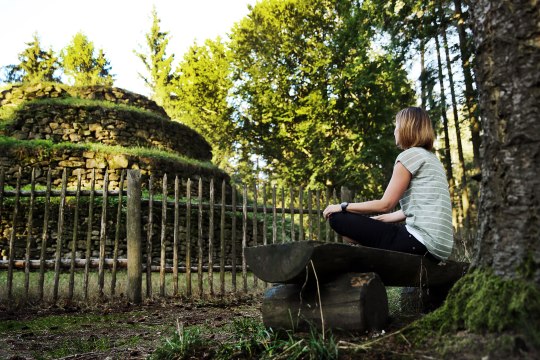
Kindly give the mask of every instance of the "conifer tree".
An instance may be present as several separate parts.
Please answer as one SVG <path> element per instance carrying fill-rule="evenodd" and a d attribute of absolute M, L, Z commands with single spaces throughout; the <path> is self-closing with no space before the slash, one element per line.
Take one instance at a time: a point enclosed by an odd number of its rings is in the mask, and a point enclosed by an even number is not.
<path fill-rule="evenodd" d="M 150 30 L 146 35 L 146 44 L 148 48 L 148 53 L 134 51 L 135 55 L 144 63 L 145 68 L 149 75 L 147 77 L 139 72 L 139 76 L 152 91 L 152 99 L 162 106 L 167 105 L 170 91 L 169 89 L 172 78 L 172 63 L 174 59 L 174 55 L 167 55 L 166 50 L 169 40 L 169 33 L 161 30 L 160 21 L 155 6 L 152 11 L 152 26 Z"/>
<path fill-rule="evenodd" d="M 62 50 L 61 55 L 64 72 L 73 86 L 99 85 L 112 86 L 114 81 L 109 61 L 106 58 L 102 49 L 96 50 L 93 43 L 83 33 L 79 32 L 73 38 L 70 44 Z"/>
<path fill-rule="evenodd" d="M 26 43 L 27 48 L 22 52 L 18 56 L 20 63 L 6 66 L 4 68 L 4 77 L 2 80 L 6 82 L 29 82 L 52 81 L 59 81 L 59 78 L 55 74 L 59 67 L 58 60 L 51 48 L 47 51 L 42 49 L 38 35 L 34 33 L 33 37 L 33 41 Z"/>

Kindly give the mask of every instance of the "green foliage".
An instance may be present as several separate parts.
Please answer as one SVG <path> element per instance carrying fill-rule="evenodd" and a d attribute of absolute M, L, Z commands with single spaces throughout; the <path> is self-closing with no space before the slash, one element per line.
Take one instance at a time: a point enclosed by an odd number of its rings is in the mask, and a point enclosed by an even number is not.
<path fill-rule="evenodd" d="M 540 345 L 540 329 L 538 321 L 532 319 L 540 319 L 540 289 L 536 283 L 521 279 L 505 279 L 492 273 L 492 271 L 479 269 L 465 276 L 455 284 L 443 306 L 416 323 L 412 330 L 420 338 L 425 338 L 426 334 L 434 330 L 441 334 L 445 332 L 466 329 L 472 332 L 480 333 L 489 332 L 498 333 L 509 330 L 526 335 L 536 346 Z"/>
<path fill-rule="evenodd" d="M 363 195 L 379 194 L 388 176 L 396 151 L 392 136 L 394 115 L 401 108 L 412 103 L 413 94 L 402 65 L 387 54 L 374 50 L 373 33 L 368 11 L 362 4 L 336 0 L 290 0 L 286 1 L 266 0 L 254 6 L 249 15 L 233 28 L 231 48 L 234 55 L 234 78 L 235 82 L 234 103 L 241 104 L 236 110 L 235 119 L 242 138 L 238 145 L 241 159 L 248 161 L 253 154 L 261 155 L 264 160 L 265 171 L 272 179 L 312 186 L 320 183 L 336 186 L 347 184 Z"/>
<path fill-rule="evenodd" d="M 33 37 L 33 41 L 26 43 L 27 47 L 24 51 L 19 54 L 19 59 L 20 63 L 15 65 L 9 65 L 3 68 L 5 74 L 2 81 L 9 83 L 20 82 L 24 82 L 59 81 L 59 78 L 55 74 L 59 67 L 58 60 L 51 48 L 47 52 L 41 48 L 41 46 L 38 35 L 34 33 Z"/>
<path fill-rule="evenodd" d="M 198 326 L 186 328 L 179 324 L 173 337 L 169 339 L 152 354 L 151 359 L 187 359 L 195 357 L 201 357 L 203 353 L 213 359 L 289 359 L 338 359 L 338 350 L 336 342 L 330 333 L 325 337 L 314 328 L 304 336 L 296 335 L 291 332 L 275 332 L 271 329 L 267 329 L 259 319 L 241 317 L 234 320 L 232 324 L 227 325 L 218 336 L 212 331 L 221 331 Z M 212 339 L 222 338 L 226 335 L 226 339 L 218 341 Z"/>
<path fill-rule="evenodd" d="M 66 75 L 69 78 L 72 85 L 79 86 L 97 85 L 112 86 L 114 81 L 113 77 L 110 72 L 110 63 L 106 58 L 102 49 L 97 50 L 97 54 L 93 43 L 83 33 L 79 32 L 72 39 L 71 43 L 62 50 L 61 55 L 63 68 Z"/>
<path fill-rule="evenodd" d="M 176 70 L 171 90 L 174 95 L 169 106 L 166 108 L 169 115 L 173 118 L 191 127 L 201 134 L 213 147 L 213 162 L 222 168 L 231 170 L 231 166 L 228 162 L 234 155 L 234 146 L 237 136 L 235 132 L 235 126 L 232 120 L 232 108 L 226 99 L 233 85 L 230 75 L 230 53 L 225 43 L 219 38 L 214 41 L 208 39 L 203 46 L 195 45 L 191 46 Z"/>
<path fill-rule="evenodd" d="M 160 20 L 154 7 L 152 11 L 152 26 L 149 33 L 146 34 L 146 44 L 148 47 L 148 53 L 134 51 L 135 54 L 144 64 L 149 76 L 147 77 L 141 74 L 139 76 L 153 92 L 152 98 L 159 106 L 167 106 L 170 92 L 170 87 L 172 79 L 172 63 L 174 59 L 174 55 L 167 55 L 166 50 L 169 40 L 168 32 L 163 32 L 160 28 Z"/>
<path fill-rule="evenodd" d="M 207 341 L 202 336 L 202 331 L 200 327 L 194 327 L 184 328 L 183 324 L 179 324 L 176 331 L 171 339 L 166 339 L 164 344 L 157 348 L 150 358 L 152 360 L 163 359 L 161 360 L 170 359 L 189 359 L 196 355 L 198 351 L 207 347 Z"/>

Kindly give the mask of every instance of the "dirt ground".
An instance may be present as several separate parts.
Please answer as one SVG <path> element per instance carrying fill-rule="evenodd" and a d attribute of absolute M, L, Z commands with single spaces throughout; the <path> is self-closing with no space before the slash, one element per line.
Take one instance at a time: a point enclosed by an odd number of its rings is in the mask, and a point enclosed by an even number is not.
<path fill-rule="evenodd" d="M 44 307 L 12 311 L 0 306 L 0 359 L 20 360 L 25 359 L 145 359 L 174 334 L 178 322 L 185 326 L 202 325 L 215 329 L 231 324 L 236 317 L 261 319 L 260 306 L 260 296 L 252 295 L 242 298 L 232 298 L 211 302 L 188 302 L 181 299 L 153 300 L 137 306 L 123 302 L 102 304 L 89 307 L 70 305 Z M 526 347 L 519 336 L 507 336 L 507 341 L 501 341 L 501 334 L 477 335 L 464 332 L 451 335 L 442 354 L 431 346 L 416 347 L 399 331 L 415 318 L 392 318 L 385 332 L 378 333 L 335 335 L 339 348 L 339 359 L 506 359 L 537 359 L 540 353 Z M 361 344 L 370 344 L 364 349 L 357 349 Z M 210 358 L 201 353 L 200 359 Z"/>
<path fill-rule="evenodd" d="M 201 304 L 184 302 L 177 299 L 147 302 L 139 307 L 124 303 L 100 305 L 89 308 L 82 308 L 78 306 L 58 306 L 20 311 L 10 311 L 0 308 L 0 322 L 16 320 L 14 329 L 0 334 L 0 359 L 31 359 L 50 358 L 54 351 L 63 347 L 72 349 L 78 344 L 92 344 L 94 348 L 99 348 L 99 342 L 106 338 L 105 344 L 108 349 L 83 352 L 60 357 L 64 359 L 145 359 L 160 345 L 173 334 L 179 321 L 186 326 L 206 324 L 211 327 L 219 327 L 231 322 L 236 317 L 251 317 L 260 318 L 260 304 L 257 298 L 250 297 L 236 300 L 231 298 L 225 303 L 218 302 Z M 32 326 L 25 326 L 24 322 L 32 322 Z M 83 351 L 85 346 L 78 345 Z"/>

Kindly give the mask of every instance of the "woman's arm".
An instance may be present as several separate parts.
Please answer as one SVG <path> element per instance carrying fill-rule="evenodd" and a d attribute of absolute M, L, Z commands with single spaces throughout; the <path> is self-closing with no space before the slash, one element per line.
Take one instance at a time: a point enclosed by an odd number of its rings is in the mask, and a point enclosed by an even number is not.
<path fill-rule="evenodd" d="M 394 167 L 392 177 L 381 199 L 358 203 L 350 203 L 347 208 L 347 211 L 363 214 L 382 213 L 388 212 L 395 208 L 399 201 L 399 200 L 408 187 L 412 176 L 410 172 L 398 161 Z M 333 205 L 329 205 L 324 211 L 323 214 L 326 219 L 333 213 L 341 211 L 341 207 L 338 203 Z"/>
<path fill-rule="evenodd" d="M 373 216 L 372 219 L 378 220 L 383 222 L 392 223 L 404 221 L 406 217 L 402 210 L 400 210 L 390 213 Z"/>

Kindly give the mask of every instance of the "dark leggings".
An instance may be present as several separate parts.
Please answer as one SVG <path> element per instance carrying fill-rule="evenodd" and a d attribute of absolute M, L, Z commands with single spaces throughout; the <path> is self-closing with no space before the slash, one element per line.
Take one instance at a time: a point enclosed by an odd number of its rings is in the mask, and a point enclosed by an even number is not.
<path fill-rule="evenodd" d="M 330 226 L 339 234 L 348 238 L 364 246 L 396 251 L 413 254 L 424 255 L 428 252 L 425 246 L 406 230 L 405 225 L 401 225 L 382 222 L 363 215 L 349 212 L 338 212 L 332 214 L 329 219 Z"/>

